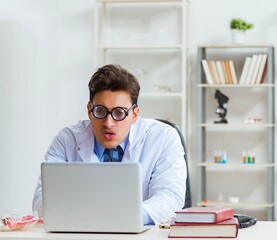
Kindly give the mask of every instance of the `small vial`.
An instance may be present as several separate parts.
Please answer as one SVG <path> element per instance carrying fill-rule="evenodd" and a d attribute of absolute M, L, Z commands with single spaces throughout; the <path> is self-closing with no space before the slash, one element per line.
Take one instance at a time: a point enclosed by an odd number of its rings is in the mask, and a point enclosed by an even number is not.
<path fill-rule="evenodd" d="M 214 153 L 214 161 L 215 163 L 219 163 L 221 161 L 220 158 L 220 154 L 218 150 L 215 150 Z"/>
<path fill-rule="evenodd" d="M 246 151 L 243 151 L 242 155 L 242 159 L 244 164 L 247 163 L 247 155 Z"/>
<path fill-rule="evenodd" d="M 251 159 L 251 163 L 253 163 L 254 165 L 255 161 L 255 152 L 252 152 Z"/>
<path fill-rule="evenodd" d="M 251 153 L 252 152 L 248 151 L 247 158 L 247 163 L 251 163 L 252 161 L 251 157 Z"/>
<path fill-rule="evenodd" d="M 222 151 L 221 159 L 221 163 L 226 163 L 227 161 L 227 155 L 225 150 Z"/>

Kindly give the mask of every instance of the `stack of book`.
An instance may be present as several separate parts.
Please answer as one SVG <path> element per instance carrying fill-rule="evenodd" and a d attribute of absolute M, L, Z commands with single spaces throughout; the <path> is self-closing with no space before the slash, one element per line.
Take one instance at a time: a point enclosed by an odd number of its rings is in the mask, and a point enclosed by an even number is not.
<path fill-rule="evenodd" d="M 244 63 L 240 77 L 238 78 L 234 62 L 233 60 L 212 60 L 202 59 L 202 63 L 203 69 L 205 73 L 207 82 L 209 84 L 240 84 L 245 85 L 260 84 L 264 82 L 266 71 L 267 54 L 255 54 L 252 56 L 246 57 Z"/>
<path fill-rule="evenodd" d="M 234 212 L 233 208 L 221 207 L 191 207 L 176 212 L 176 217 L 172 218 L 170 226 L 169 238 L 221 238 L 237 238 L 239 225 L 237 218 L 233 217 L 234 216 Z"/>
<path fill-rule="evenodd" d="M 239 82 L 239 84 L 262 84 L 265 78 L 266 70 L 265 72 L 266 66 L 267 54 L 255 54 L 251 57 L 246 57 L 243 67 Z"/>
<path fill-rule="evenodd" d="M 218 60 L 218 61 L 202 59 L 202 64 L 206 77 L 208 85 L 209 84 L 237 84 L 238 82 L 237 75 L 235 67 L 233 60 Z"/>

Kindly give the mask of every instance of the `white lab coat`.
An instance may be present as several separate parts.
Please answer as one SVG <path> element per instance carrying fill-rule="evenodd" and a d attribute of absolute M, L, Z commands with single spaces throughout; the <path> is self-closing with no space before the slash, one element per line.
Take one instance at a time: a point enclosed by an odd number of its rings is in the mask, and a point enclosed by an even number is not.
<path fill-rule="evenodd" d="M 185 187 L 186 177 L 186 164 L 184 158 L 184 151 L 178 134 L 176 130 L 170 126 L 155 120 L 138 118 L 137 122 L 131 126 L 128 142 L 121 162 L 140 162 L 142 167 L 143 207 L 156 224 L 170 220 L 176 210 L 180 210 L 184 205 L 186 185 Z M 53 140 L 45 156 L 45 161 L 56 162 L 62 161 L 71 162 L 100 162 L 97 156 L 94 152 L 94 137 L 90 120 L 83 120 L 72 126 L 64 128 Z M 41 182 L 40 177 L 34 194 L 33 203 L 33 210 L 42 215 Z"/>

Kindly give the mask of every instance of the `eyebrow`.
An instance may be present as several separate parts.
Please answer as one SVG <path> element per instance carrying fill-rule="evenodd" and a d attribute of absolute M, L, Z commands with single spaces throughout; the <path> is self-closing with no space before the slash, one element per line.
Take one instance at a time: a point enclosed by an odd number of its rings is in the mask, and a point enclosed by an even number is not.
<path fill-rule="evenodd" d="M 133 105 L 129 108 L 127 107 L 117 106 L 110 109 L 104 105 L 102 104 L 96 104 L 92 103 L 92 107 L 95 106 L 102 106 L 108 109 L 109 111 L 114 109 L 117 108 L 123 108 L 125 110 L 129 110 Z"/>

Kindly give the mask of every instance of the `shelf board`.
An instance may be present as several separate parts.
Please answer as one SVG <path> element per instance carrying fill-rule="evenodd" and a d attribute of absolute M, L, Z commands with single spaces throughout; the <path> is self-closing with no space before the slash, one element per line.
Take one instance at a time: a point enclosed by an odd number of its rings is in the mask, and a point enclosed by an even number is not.
<path fill-rule="evenodd" d="M 202 48 L 216 48 L 214 49 L 219 48 L 268 48 L 273 47 L 273 45 L 265 44 L 211 44 L 209 45 L 201 45 L 197 47 Z"/>
<path fill-rule="evenodd" d="M 270 168 L 274 167 L 274 163 L 256 163 L 252 164 L 244 163 L 213 163 L 204 162 L 196 164 L 198 165 L 196 166 L 200 167 L 208 167 L 225 168 L 230 168 L 234 167 L 245 168 L 249 169 L 250 168 Z"/>
<path fill-rule="evenodd" d="M 138 49 L 138 50 L 142 49 L 149 50 L 182 50 L 183 46 L 180 44 L 174 44 L 172 45 L 98 45 L 97 47 L 98 49 L 107 50 L 131 50 L 129 49 L 134 50 Z"/>
<path fill-rule="evenodd" d="M 275 87 L 275 84 L 267 83 L 264 83 L 260 84 L 197 84 L 197 87 L 208 88 L 270 88 Z"/>
<path fill-rule="evenodd" d="M 196 125 L 199 127 L 207 128 L 211 131 L 218 131 L 216 130 L 225 131 L 223 130 L 228 131 L 238 130 L 242 131 L 253 130 L 258 130 L 264 128 L 271 128 L 275 127 L 275 124 L 271 123 L 256 123 L 252 124 L 240 123 L 233 123 L 223 124 L 205 123 L 200 123 Z"/>
<path fill-rule="evenodd" d="M 97 2 L 102 3 L 180 3 L 183 1 L 181 0 L 97 0 Z M 186 0 L 188 1 L 190 0 Z"/>
<path fill-rule="evenodd" d="M 266 207 L 271 208 L 269 207 L 274 207 L 274 203 L 264 202 L 240 202 L 236 203 L 226 202 L 215 202 L 211 201 L 205 202 L 207 201 L 203 201 L 199 203 L 196 204 L 199 206 L 218 206 L 235 207 Z"/>
<path fill-rule="evenodd" d="M 142 98 L 182 98 L 182 93 L 165 92 L 154 92 L 152 93 L 141 93 L 140 96 Z"/>

